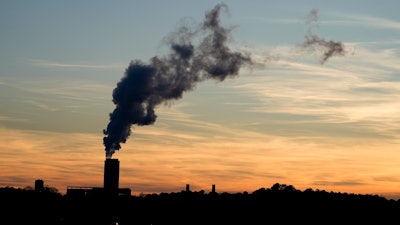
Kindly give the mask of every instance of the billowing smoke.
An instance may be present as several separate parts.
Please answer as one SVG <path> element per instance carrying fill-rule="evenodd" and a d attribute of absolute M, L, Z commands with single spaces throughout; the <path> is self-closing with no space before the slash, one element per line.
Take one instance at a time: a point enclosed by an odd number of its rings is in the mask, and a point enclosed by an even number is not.
<path fill-rule="evenodd" d="M 130 62 L 129 66 L 127 67 L 124 75 L 113 91 L 113 102 L 116 106 L 114 110 L 110 115 L 110 120 L 106 129 L 103 130 L 104 136 L 103 141 L 105 148 L 107 158 L 111 158 L 113 153 L 121 148 L 121 143 L 125 143 L 131 134 L 131 126 L 136 125 L 140 126 L 153 124 L 157 118 L 155 111 L 155 107 L 166 102 L 182 98 L 183 93 L 187 91 L 193 90 L 197 83 L 209 79 L 214 79 L 217 81 L 223 81 L 228 77 L 232 77 L 236 76 L 243 65 L 251 65 L 252 61 L 249 54 L 233 51 L 227 46 L 230 36 L 230 30 L 220 25 L 220 13 L 222 8 L 227 9 L 226 4 L 218 4 L 210 11 L 206 13 L 204 22 L 200 24 L 199 28 L 192 31 L 187 27 L 182 27 L 169 42 L 170 46 L 170 51 L 168 55 L 163 57 L 152 57 L 147 64 L 138 60 Z M 195 45 L 194 40 L 199 36 L 203 37 Z"/>
<path fill-rule="evenodd" d="M 346 51 L 344 45 L 340 42 L 336 42 L 331 40 L 327 41 L 318 37 L 318 36 L 312 33 L 311 29 L 313 25 L 318 25 L 318 10 L 314 9 L 313 10 L 312 9 L 307 17 L 306 22 L 310 26 L 304 41 L 301 45 L 301 47 L 307 50 L 316 51 L 323 51 L 323 54 L 320 59 L 320 63 L 323 64 L 330 58 L 333 56 L 341 56 L 346 54 Z"/>

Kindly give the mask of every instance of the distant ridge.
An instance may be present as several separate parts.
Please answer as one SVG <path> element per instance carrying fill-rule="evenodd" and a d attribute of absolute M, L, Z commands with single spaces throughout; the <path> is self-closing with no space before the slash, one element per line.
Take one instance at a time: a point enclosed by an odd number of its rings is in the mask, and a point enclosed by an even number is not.
<path fill-rule="evenodd" d="M 270 224 L 274 221 L 282 223 L 293 223 L 322 224 L 352 222 L 356 224 L 366 223 L 387 224 L 399 224 L 400 201 L 386 198 L 376 195 L 339 193 L 308 189 L 300 191 L 289 185 L 276 183 L 270 188 L 261 188 L 251 193 L 230 193 L 206 192 L 202 190 L 197 192 L 188 189 L 173 193 L 147 194 L 136 196 L 127 195 L 110 197 L 92 196 L 85 196 L 73 197 L 61 194 L 50 188 L 45 188 L 41 191 L 30 190 L 8 187 L 0 188 L 0 198 L 4 207 L 1 224 L 79 224 L 108 225 L 115 221 L 120 225 L 127 224 L 184 224 L 188 225 L 233 224 Z"/>

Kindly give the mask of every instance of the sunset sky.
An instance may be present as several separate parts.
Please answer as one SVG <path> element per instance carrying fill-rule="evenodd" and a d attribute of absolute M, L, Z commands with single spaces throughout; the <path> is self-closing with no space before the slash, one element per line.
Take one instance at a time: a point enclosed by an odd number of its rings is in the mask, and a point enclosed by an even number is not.
<path fill-rule="evenodd" d="M 314 0 L 250 1 L 227 0 L 223 1 L 118 1 L 56 1 L 44 0 L 32 1 L 6 0 L 0 2 L 0 154 L 0 186 L 33 187 L 36 179 L 44 179 L 44 184 L 65 193 L 68 186 L 102 187 L 105 155 L 104 132 L 110 120 L 109 115 L 115 108 L 112 94 L 133 59 L 148 64 L 153 57 L 163 58 L 171 54 L 169 43 L 171 37 L 182 32 L 182 25 L 195 30 L 204 20 L 207 13 L 220 3 L 227 5 L 220 10 L 220 23 L 231 33 L 227 45 L 232 52 L 247 53 L 251 58 L 253 65 L 242 65 L 238 74 L 222 80 L 208 79 L 194 84 L 193 89 L 184 92 L 182 97 L 164 102 L 155 107 L 156 121 L 152 124 L 140 126 L 132 124 L 130 136 L 112 156 L 120 161 L 120 188 L 132 188 L 132 194 L 170 192 L 181 192 L 188 183 L 193 191 L 210 191 L 214 183 L 217 192 L 252 192 L 262 187 L 268 188 L 276 183 L 292 185 L 300 191 L 309 188 L 336 192 L 376 194 L 395 199 L 400 198 L 400 10 L 400 0 L 321 1 Z M 336 43 L 344 48 L 342 54 L 333 54 L 323 62 L 325 50 L 321 45 L 305 46 L 307 37 L 316 37 L 323 43 Z"/>

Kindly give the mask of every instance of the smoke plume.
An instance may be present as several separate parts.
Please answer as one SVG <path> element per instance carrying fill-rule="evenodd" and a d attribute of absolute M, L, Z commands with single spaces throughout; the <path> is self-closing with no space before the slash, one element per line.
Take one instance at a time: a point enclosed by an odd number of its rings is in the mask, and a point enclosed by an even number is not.
<path fill-rule="evenodd" d="M 220 25 L 220 13 L 222 8 L 227 9 L 226 5 L 221 3 L 205 14 L 205 20 L 198 28 L 192 31 L 187 27 L 182 27 L 169 41 L 170 51 L 167 56 L 160 57 L 156 56 L 150 59 L 148 63 L 144 63 L 139 60 L 131 61 L 122 78 L 113 91 L 113 102 L 116 106 L 113 112 L 109 114 L 110 118 L 107 128 L 103 130 L 104 136 L 103 141 L 106 153 L 106 157 L 110 158 L 115 151 L 121 149 L 121 143 L 125 143 L 131 134 L 131 125 L 141 126 L 154 124 L 157 118 L 155 111 L 156 106 L 169 101 L 180 99 L 184 92 L 193 90 L 197 83 L 209 79 L 213 79 L 217 81 L 223 81 L 228 77 L 235 77 L 243 65 L 251 65 L 252 61 L 249 54 L 233 51 L 227 46 L 231 30 Z M 200 41 L 195 46 L 194 39 L 201 35 Z"/>
<path fill-rule="evenodd" d="M 318 10 L 314 9 L 310 11 L 310 12 L 306 19 L 306 23 L 310 26 L 307 33 L 305 37 L 305 41 L 300 45 L 303 48 L 307 50 L 311 50 L 312 52 L 319 51 L 323 51 L 323 54 L 320 59 L 320 63 L 323 64 L 330 58 L 333 56 L 342 56 L 346 54 L 346 51 L 344 45 L 340 42 L 336 42 L 331 40 L 327 41 L 318 37 L 318 36 L 312 33 L 311 29 L 313 25 L 318 25 Z"/>

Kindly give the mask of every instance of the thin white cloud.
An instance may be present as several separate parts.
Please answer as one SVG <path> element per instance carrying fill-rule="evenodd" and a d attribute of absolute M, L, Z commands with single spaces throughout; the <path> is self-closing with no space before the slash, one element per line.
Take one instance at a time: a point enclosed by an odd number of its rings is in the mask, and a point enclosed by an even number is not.
<path fill-rule="evenodd" d="M 27 119 L 21 118 L 8 116 L 0 115 L 0 122 L 26 122 L 29 120 Z"/>
<path fill-rule="evenodd" d="M 120 69 L 126 67 L 126 63 L 115 63 L 103 64 L 83 63 L 66 63 L 53 61 L 49 60 L 35 59 L 29 59 L 28 61 L 30 65 L 36 66 L 37 67 L 48 68 L 52 68 L 79 69 Z"/>
<path fill-rule="evenodd" d="M 303 18 L 299 19 L 281 18 L 274 18 L 262 17 L 252 16 L 249 16 L 245 17 L 241 17 L 241 19 L 246 20 L 254 21 L 262 23 L 279 24 L 295 24 L 304 23 L 304 19 Z"/>
<path fill-rule="evenodd" d="M 57 106 L 49 104 L 44 103 L 34 99 L 30 99 L 23 102 L 26 104 L 33 105 L 35 107 L 39 109 L 43 112 L 49 111 L 51 112 L 55 112 L 61 110 L 59 107 L 61 106 Z"/>
<path fill-rule="evenodd" d="M 315 61 L 309 59 L 310 57 L 303 53 L 293 54 L 292 48 L 283 46 L 275 49 L 271 53 L 279 55 L 279 59 L 274 61 L 267 61 L 264 68 L 252 71 L 252 76 L 241 76 L 241 82 L 236 83 L 235 87 L 248 94 L 255 96 L 262 104 L 247 104 L 249 111 L 261 113 L 280 113 L 296 115 L 303 115 L 313 119 L 312 123 L 363 123 L 365 127 L 393 136 L 399 135 L 395 132 L 400 130 L 399 124 L 400 116 L 400 83 L 396 77 L 400 68 L 398 63 L 400 59 L 397 53 L 397 49 L 391 48 L 377 50 L 368 48 L 361 43 L 350 45 L 356 49 L 355 54 L 332 58 L 326 65 L 320 65 Z M 258 59 L 263 56 L 258 53 Z M 303 119 L 296 122 L 305 122 Z"/>
<path fill-rule="evenodd" d="M 27 96 L 45 95 L 54 97 L 57 96 L 67 99 L 89 102 L 110 101 L 112 89 L 115 87 L 103 83 L 96 80 L 85 78 L 77 78 L 75 77 L 70 79 L 66 78 L 61 82 L 56 79 L 38 79 L 33 76 L 21 78 L 17 77 L 1 77 L 4 81 L 0 83 L 6 86 L 11 89 L 20 94 L 22 93 Z"/>
<path fill-rule="evenodd" d="M 387 29 L 400 30 L 400 21 L 397 21 L 384 18 L 380 17 L 376 17 L 368 15 L 357 14 L 335 13 L 333 15 L 344 19 L 335 20 L 331 20 L 323 21 L 323 23 L 330 24 L 335 24 L 346 25 L 357 26 L 372 27 L 378 29 Z"/>
<path fill-rule="evenodd" d="M 368 15 L 358 14 L 350 14 L 339 12 L 320 11 L 320 14 L 331 16 L 334 18 L 329 18 L 319 19 L 316 23 L 320 24 L 348 26 L 359 26 L 372 28 L 379 29 L 385 29 L 400 30 L 400 21 L 393 20 L 381 17 L 376 17 Z M 301 18 L 279 18 L 257 17 L 243 17 L 243 19 L 254 21 L 262 23 L 279 24 L 305 24 L 306 20 L 305 17 Z"/>

